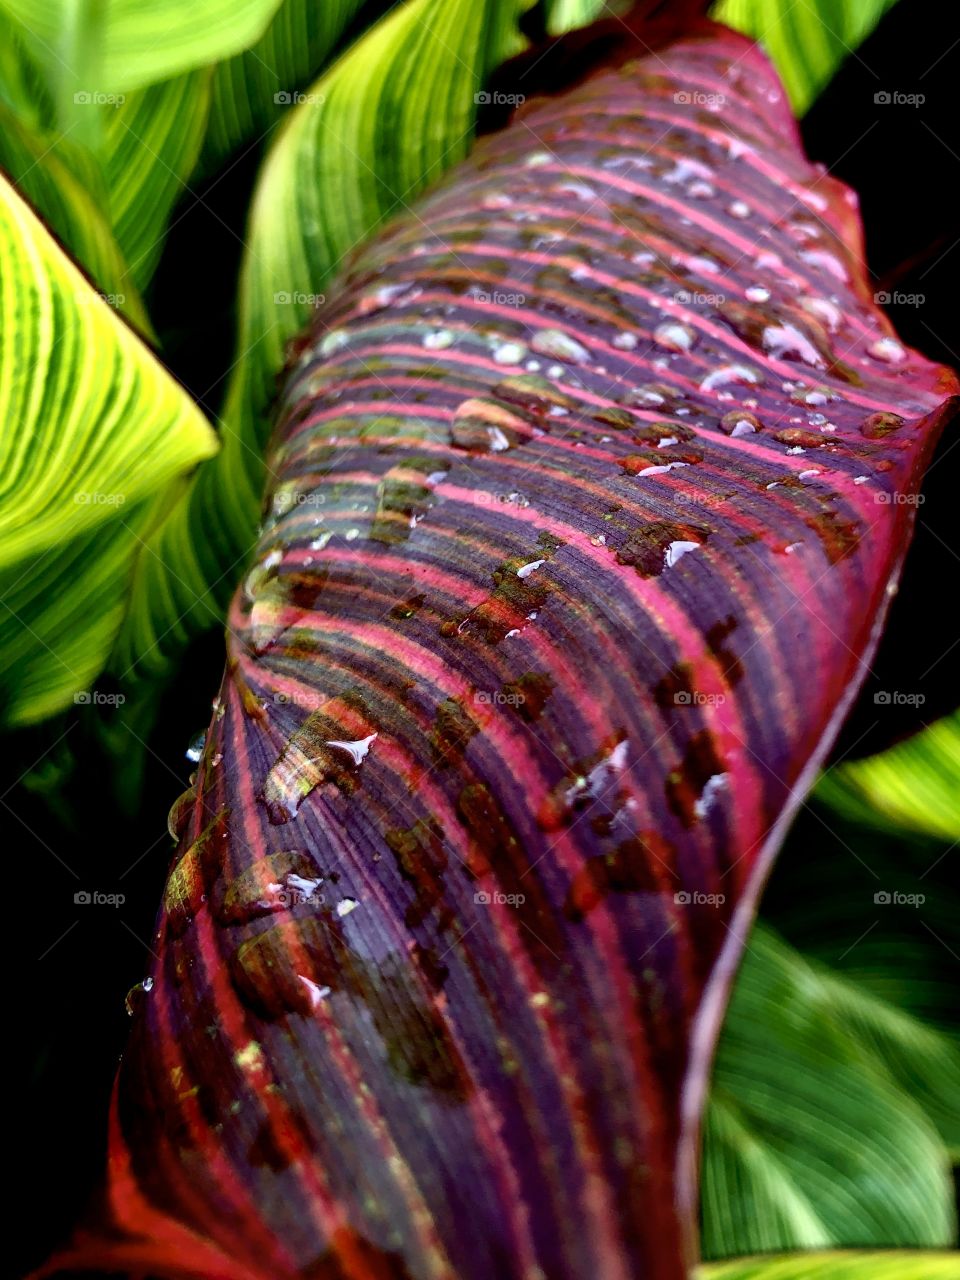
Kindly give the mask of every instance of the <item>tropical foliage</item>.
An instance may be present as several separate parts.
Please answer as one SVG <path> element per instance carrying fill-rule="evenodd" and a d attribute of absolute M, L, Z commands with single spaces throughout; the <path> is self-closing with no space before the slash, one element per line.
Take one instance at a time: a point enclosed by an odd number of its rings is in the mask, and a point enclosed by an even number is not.
<path fill-rule="evenodd" d="M 174 844 L 146 978 L 127 997 L 133 1022 L 111 1109 L 105 1203 L 48 1267 L 168 1276 L 530 1277 L 881 1280 L 958 1276 L 954 1166 L 960 1146 L 960 1059 L 947 961 L 960 945 L 945 859 L 960 835 L 958 714 L 823 773 L 753 922 L 775 856 L 867 675 L 922 498 L 919 486 L 958 393 L 955 375 L 900 342 L 868 282 L 854 195 L 804 157 L 795 124 L 891 5 L 722 0 L 705 20 L 702 4 L 610 6 L 590 0 L 233 1 L 78 4 L 0 0 L 0 394 L 4 484 L 0 507 L 0 706 L 30 794 L 41 797 L 60 838 L 109 840 L 116 813 L 156 820 L 142 785 L 174 687 L 205 634 L 226 631 L 228 660 L 209 726 L 189 747 L 196 770 L 167 820 Z M 237 245 L 219 297 L 186 231 L 201 205 Z M 241 238 L 216 211 L 217 190 L 239 192 Z"/>

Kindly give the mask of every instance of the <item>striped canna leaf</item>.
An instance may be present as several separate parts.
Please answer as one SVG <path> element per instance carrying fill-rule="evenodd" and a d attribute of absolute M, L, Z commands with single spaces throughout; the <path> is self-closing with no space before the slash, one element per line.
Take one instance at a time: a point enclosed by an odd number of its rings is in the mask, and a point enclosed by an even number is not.
<path fill-rule="evenodd" d="M 813 778 L 866 671 L 909 538 L 917 487 L 957 381 L 902 346 L 869 299 L 854 195 L 804 160 L 781 88 L 758 50 L 723 28 L 707 27 L 652 54 L 607 66 L 564 95 L 532 103 L 360 255 L 290 362 L 278 414 L 259 557 L 231 606 L 228 664 L 193 787 L 170 813 L 178 848 L 165 890 L 150 978 L 130 1000 L 136 1021 L 117 1084 L 110 1139 L 109 1231 L 81 1237 L 59 1266 L 121 1268 L 162 1276 L 575 1280 L 676 1280 L 696 1262 L 697 1130 L 713 1043 L 756 898 L 786 825 Z"/>

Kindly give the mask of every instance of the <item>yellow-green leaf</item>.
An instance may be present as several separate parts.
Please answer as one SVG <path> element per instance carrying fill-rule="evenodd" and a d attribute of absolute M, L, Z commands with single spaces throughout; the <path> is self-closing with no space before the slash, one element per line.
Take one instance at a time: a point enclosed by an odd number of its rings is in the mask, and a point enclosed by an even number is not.
<path fill-rule="evenodd" d="M 146 536 L 165 512 L 186 472 L 217 449 L 214 433 L 194 403 L 88 283 L 15 190 L 0 178 L 0 416 L 5 424 L 0 446 L 0 700 L 7 723 L 34 722 L 66 705 L 75 694 L 85 691 L 101 669 L 121 619 L 132 570 Z"/>
<path fill-rule="evenodd" d="M 694 1280 L 960 1280 L 960 1256 L 956 1253 L 921 1251 L 827 1251 L 741 1259 L 710 1264 L 697 1269 Z"/>
<path fill-rule="evenodd" d="M 819 782 L 816 795 L 846 816 L 875 826 L 899 828 L 950 841 L 960 840 L 960 711 L 957 711 L 880 754 L 843 764 L 829 771 Z"/>
<path fill-rule="evenodd" d="M 53 67 L 60 66 L 61 78 L 74 93 L 113 94 L 129 91 L 236 54 L 258 41 L 279 5 L 279 0 L 109 0 L 10 0 L 0 0 L 0 6 L 25 27 L 36 56 Z"/>

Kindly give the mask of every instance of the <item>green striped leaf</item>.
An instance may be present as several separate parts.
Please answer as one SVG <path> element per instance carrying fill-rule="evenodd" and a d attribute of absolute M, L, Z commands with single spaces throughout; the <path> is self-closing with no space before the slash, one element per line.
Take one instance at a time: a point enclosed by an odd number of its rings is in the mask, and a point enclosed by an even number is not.
<path fill-rule="evenodd" d="M 945 1036 L 864 991 L 853 982 L 808 961 L 766 927 L 757 926 L 751 934 L 720 1039 L 705 1126 L 702 1193 L 703 1251 L 708 1258 L 793 1248 L 820 1248 L 853 1244 L 877 1246 L 942 1246 L 954 1242 L 956 1226 L 948 1153 L 922 1103 L 930 1097 L 944 1114 L 960 1112 L 960 1057 Z"/>
<path fill-rule="evenodd" d="M 63 0 L 0 0 L 0 6 L 27 30 L 33 52 L 51 68 L 58 68 L 65 95 L 77 92 L 124 93 L 238 53 L 259 40 L 281 0 L 199 0 L 114 0 L 109 4 Z"/>
<path fill-rule="evenodd" d="M 820 781 L 816 794 L 834 809 L 848 817 L 876 826 L 891 826 L 951 841 L 960 840 L 960 714 L 959 710 L 881 754 L 841 765 L 829 771 Z"/>
<path fill-rule="evenodd" d="M 103 211 L 103 205 L 77 177 L 77 149 L 70 147 L 68 142 L 39 132 L 32 132 L 7 106 L 0 104 L 0 166 L 74 259 L 82 265 L 105 298 L 145 335 L 151 335 L 149 319 L 109 222 Z"/>
<path fill-rule="evenodd" d="M 297 91 L 314 78 L 361 6 L 361 0 L 329 0 L 320 7 L 308 0 L 284 0 L 261 39 L 250 49 L 215 66 L 212 108 L 203 150 L 203 169 L 210 172 L 228 155 L 250 139 L 258 139 L 273 128 L 296 102 Z"/>
<path fill-rule="evenodd" d="M 144 333 L 150 330 L 136 294 L 147 285 L 161 253 L 170 215 L 196 165 L 208 122 L 213 68 L 180 75 L 128 93 L 104 94 L 85 89 L 63 99 L 61 64 L 38 63 L 29 55 L 23 28 L 0 9 L 0 41 L 5 43 L 0 108 L 6 112 L 0 146 L 0 164 L 74 257 L 109 296 L 124 296 L 123 311 Z"/>
<path fill-rule="evenodd" d="M 697 1270 L 695 1280 L 960 1280 L 960 1259 L 957 1254 L 925 1251 L 855 1252 L 830 1251 L 806 1254 L 795 1254 L 779 1257 L 749 1258 L 703 1266 Z"/>
<path fill-rule="evenodd" d="M 216 449 L 215 437 L 198 409 L 130 330 L 117 319 L 10 185 L 0 178 L 0 410 L 5 426 L 0 467 L 5 483 L 0 509 L 0 590 L 4 608 L 0 623 L 0 701 L 7 724 L 36 721 L 65 706 L 76 693 L 94 697 L 88 685 L 103 665 L 122 616 L 132 568 L 147 536 L 173 498 L 175 481 Z"/>
<path fill-rule="evenodd" d="M 378 224 L 407 205 L 419 191 L 467 153 L 472 136 L 478 91 L 488 73 L 521 45 L 517 25 L 520 3 L 497 0 L 412 0 L 386 16 L 316 82 L 300 104 L 293 108 L 264 164 L 253 201 L 241 283 L 238 351 L 224 414 L 224 450 L 213 465 L 200 472 L 187 497 L 150 544 L 151 554 L 142 559 L 115 665 L 125 670 L 142 660 L 143 671 L 161 671 L 192 633 L 221 619 L 240 564 L 246 559 L 254 538 L 265 477 L 263 455 L 277 374 L 282 368 L 288 343 L 305 327 L 325 287 L 350 251 Z M 167 606 L 162 616 L 154 608 L 159 599 Z"/>
<path fill-rule="evenodd" d="M 861 0 L 857 3 L 847 3 L 841 0 L 721 0 L 710 16 L 760 41 L 776 65 L 795 111 L 799 116 L 806 111 L 843 62 L 867 37 L 895 0 Z"/>
<path fill-rule="evenodd" d="M 176 202 L 189 191 L 187 181 L 195 168 L 205 134 L 211 103 L 212 69 L 204 69 L 163 81 L 129 94 L 118 108 L 105 110 L 100 151 L 110 215 L 118 241 L 129 263 L 132 282 L 143 288 L 151 277 L 162 252 L 167 225 Z"/>

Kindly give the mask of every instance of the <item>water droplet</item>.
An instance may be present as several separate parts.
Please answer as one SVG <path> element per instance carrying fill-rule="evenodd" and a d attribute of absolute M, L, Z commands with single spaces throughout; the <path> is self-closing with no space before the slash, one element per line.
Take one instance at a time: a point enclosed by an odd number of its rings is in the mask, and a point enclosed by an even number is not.
<path fill-rule="evenodd" d="M 762 286 L 750 286 L 745 291 L 745 296 L 749 301 L 756 302 L 765 302 L 769 300 L 771 295 L 769 290 Z"/>
<path fill-rule="evenodd" d="M 806 429 L 797 427 L 787 427 L 774 433 L 773 439 L 780 443 L 790 446 L 790 452 L 796 451 L 801 453 L 807 448 L 817 448 L 828 443 L 821 435 Z"/>
<path fill-rule="evenodd" d="M 455 338 L 453 332 L 447 329 L 440 329 L 428 333 L 423 336 L 422 343 L 423 347 L 430 350 L 439 350 L 448 348 L 453 345 Z"/>
<path fill-rule="evenodd" d="M 527 374 L 519 374 L 507 377 L 494 386 L 492 394 L 496 398 L 521 407 L 539 415 L 548 415 L 557 410 L 568 412 L 578 407 L 578 401 L 545 377 Z"/>
<path fill-rule="evenodd" d="M 484 452 L 505 452 L 517 443 L 519 433 L 529 433 L 530 428 L 525 420 L 494 400 L 472 398 L 461 403 L 455 412 L 451 430 L 451 442 L 457 447 Z"/>
<path fill-rule="evenodd" d="M 841 309 L 834 303 L 827 299 L 816 297 L 801 297 L 799 301 L 802 308 L 825 325 L 831 333 L 835 333 L 839 329 L 843 316 Z"/>
<path fill-rule="evenodd" d="M 275 568 L 282 562 L 283 554 L 280 548 L 273 548 L 262 557 L 251 569 L 246 576 L 243 586 L 244 593 L 250 600 L 254 600 L 260 594 L 267 582 L 276 577 Z"/>
<path fill-rule="evenodd" d="M 301 974 L 297 974 L 298 979 L 306 988 L 311 1005 L 315 1009 L 318 1005 L 331 994 L 331 988 L 326 985 L 318 985 L 309 978 Z"/>
<path fill-rule="evenodd" d="M 520 365 L 527 354 L 528 348 L 521 342 L 506 342 L 494 348 L 492 357 L 495 363 L 503 365 Z"/>
<path fill-rule="evenodd" d="M 634 350 L 638 344 L 638 340 L 635 334 L 625 331 L 617 334 L 613 337 L 611 345 L 620 350 Z"/>
<path fill-rule="evenodd" d="M 319 354 L 324 357 L 329 356 L 349 343 L 349 331 L 345 329 L 336 329 L 327 333 L 319 344 Z"/>
<path fill-rule="evenodd" d="M 816 269 L 824 272 L 845 283 L 849 281 L 849 273 L 838 257 L 825 251 L 819 250 L 804 250 L 799 253 L 799 257 Z"/>
<path fill-rule="evenodd" d="M 893 339 L 885 337 L 873 342 L 868 348 L 868 354 L 875 359 L 884 363 L 898 364 L 904 361 L 906 357 L 906 353 L 903 347 Z"/>
<path fill-rule="evenodd" d="M 342 918 L 346 916 L 356 909 L 359 905 L 358 901 L 352 898 L 346 897 L 339 901 L 336 908 L 338 916 Z"/>
<path fill-rule="evenodd" d="M 303 800 L 321 783 L 329 781 L 348 794 L 356 785 L 354 773 L 366 755 L 377 733 L 353 740 L 327 737 L 339 717 L 334 720 L 332 703 L 330 709 L 312 712 L 292 736 L 269 771 L 259 796 L 267 808 L 270 821 L 275 824 L 286 823 L 295 817 Z M 349 757 L 351 767 L 346 764 L 344 756 Z"/>
<path fill-rule="evenodd" d="M 589 202 L 597 199 L 597 192 L 592 188 L 584 183 L 573 181 L 565 181 L 556 185 L 555 190 L 561 193 L 568 193 L 583 201 Z"/>
<path fill-rule="evenodd" d="M 758 418 L 751 413 L 736 410 L 724 415 L 719 424 L 721 430 L 732 437 L 737 438 L 757 434 L 762 431 L 762 425 Z"/>
<path fill-rule="evenodd" d="M 741 200 L 734 200 L 728 207 L 728 211 L 732 217 L 739 219 L 745 219 L 749 217 L 752 211 L 749 205 L 745 202 Z"/>
<path fill-rule="evenodd" d="M 206 730 L 201 730 L 192 738 L 186 750 L 185 755 L 187 759 L 194 763 L 199 762 L 202 756 L 206 737 Z"/>
<path fill-rule="evenodd" d="M 574 772 L 554 787 L 545 798 L 537 816 L 538 824 L 546 830 L 557 830 L 571 818 L 575 810 L 604 795 L 617 780 L 627 766 L 629 752 L 629 740 L 623 739 L 610 750 L 574 766 Z"/>
<path fill-rule="evenodd" d="M 518 578 L 524 579 L 545 563 L 545 559 L 539 559 L 523 565 L 517 569 L 516 574 Z"/>
<path fill-rule="evenodd" d="M 670 543 L 664 552 L 664 560 L 665 568 L 673 568 L 684 555 L 699 548 L 701 544 L 693 541 L 678 540 Z"/>
<path fill-rule="evenodd" d="M 659 347 L 676 352 L 689 352 L 695 344 L 697 337 L 696 333 L 690 326 L 674 321 L 667 321 L 657 326 L 652 336 Z"/>
<path fill-rule="evenodd" d="M 788 323 L 780 325 L 770 325 L 763 327 L 762 342 L 764 350 L 778 359 L 796 359 L 815 367 L 822 367 L 825 362 L 808 337 L 792 324 Z"/>
<path fill-rule="evenodd" d="M 697 817 L 702 819 L 707 815 L 716 802 L 721 792 L 728 786 L 728 774 L 722 773 L 713 775 L 707 779 L 700 796 L 694 803 L 694 811 Z"/>
<path fill-rule="evenodd" d="M 703 256 L 695 255 L 688 258 L 688 264 L 691 271 L 707 274 L 718 274 L 721 269 L 720 265 L 712 259 Z"/>
<path fill-rule="evenodd" d="M 154 987 L 154 981 L 153 977 L 148 977 L 130 988 L 125 998 L 125 1008 L 128 1015 L 132 1018 L 143 1009 L 147 997 Z"/>
<path fill-rule="evenodd" d="M 686 183 L 693 179 L 708 180 L 715 176 L 714 171 L 706 164 L 690 157 L 683 157 L 676 160 L 673 169 L 662 175 L 662 181 L 672 184 Z"/>
<path fill-rule="evenodd" d="M 589 359 L 590 353 L 580 342 L 558 329 L 542 329 L 535 334 L 530 343 L 533 350 L 540 354 L 571 363 L 584 363 Z"/>
<path fill-rule="evenodd" d="M 760 372 L 750 367 L 738 364 L 722 366 L 706 375 L 700 382 L 700 389 L 704 391 L 712 391 L 729 384 L 754 385 L 761 385 L 763 380 Z"/>
<path fill-rule="evenodd" d="M 662 465 L 650 465 L 639 470 L 634 474 L 641 475 L 651 475 L 664 474 L 672 470 L 687 466 L 688 463 L 678 461 Z"/>
<path fill-rule="evenodd" d="M 374 732 L 365 738 L 351 741 L 345 740 L 327 740 L 326 745 L 346 752 L 350 755 L 355 766 L 359 766 L 368 754 L 372 742 L 377 738 L 378 734 Z"/>
<path fill-rule="evenodd" d="M 246 924 L 268 914 L 288 910 L 303 903 L 315 907 L 322 905 L 324 896 L 319 892 L 324 879 L 308 854 L 297 849 L 270 854 L 256 860 L 231 880 L 222 896 L 213 895 L 213 911 L 218 923 L 228 925 Z"/>
<path fill-rule="evenodd" d="M 880 412 L 869 415 L 860 425 L 860 432 L 868 439 L 881 439 L 892 433 L 901 429 L 905 424 L 905 420 L 898 415 L 887 412 Z"/>

